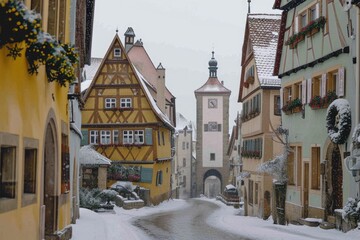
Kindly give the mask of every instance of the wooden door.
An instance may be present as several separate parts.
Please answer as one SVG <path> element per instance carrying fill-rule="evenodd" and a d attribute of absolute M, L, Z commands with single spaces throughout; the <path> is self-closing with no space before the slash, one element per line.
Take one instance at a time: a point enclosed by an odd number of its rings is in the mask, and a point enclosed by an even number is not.
<path fill-rule="evenodd" d="M 304 182 L 303 187 L 304 185 L 303 196 L 303 205 L 304 209 L 303 216 L 304 218 L 308 217 L 308 214 L 309 198 L 309 163 L 305 163 L 304 170 Z"/>

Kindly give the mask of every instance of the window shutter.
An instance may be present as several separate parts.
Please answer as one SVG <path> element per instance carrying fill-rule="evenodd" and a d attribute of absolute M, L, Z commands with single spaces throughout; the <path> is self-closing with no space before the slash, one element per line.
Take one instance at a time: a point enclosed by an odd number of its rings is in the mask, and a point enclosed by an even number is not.
<path fill-rule="evenodd" d="M 307 103 L 310 103 L 312 94 L 311 91 L 312 83 L 312 79 L 310 78 L 311 79 L 307 79 Z"/>
<path fill-rule="evenodd" d="M 147 145 L 151 145 L 153 144 L 152 137 L 152 128 L 145 128 L 145 144 Z"/>
<path fill-rule="evenodd" d="M 280 91 L 280 109 L 282 109 L 283 105 L 283 88 L 281 88 Z"/>
<path fill-rule="evenodd" d="M 336 84 L 337 86 L 336 93 L 338 97 L 343 97 L 345 94 L 345 70 L 342 66 L 342 68 L 339 68 L 338 73 L 338 82 Z"/>
<path fill-rule="evenodd" d="M 327 74 L 325 73 L 322 74 L 321 83 L 321 97 L 324 97 L 326 94 L 326 84 Z"/>
<path fill-rule="evenodd" d="M 81 145 L 84 146 L 82 145 L 86 145 L 90 144 L 88 142 L 89 139 L 88 138 L 88 130 L 81 130 L 82 136 Z"/>
<path fill-rule="evenodd" d="M 306 104 L 307 103 L 306 99 L 307 101 L 306 94 L 306 80 L 303 80 L 302 83 L 302 97 L 301 95 L 302 99 L 302 104 Z"/>
<path fill-rule="evenodd" d="M 218 131 L 221 132 L 221 124 L 218 124 Z"/>
<path fill-rule="evenodd" d="M 297 33 L 298 31 L 298 16 L 295 17 L 294 28 L 294 33 Z"/>
<path fill-rule="evenodd" d="M 319 18 L 320 14 L 320 5 L 318 2 L 315 7 L 316 7 L 316 12 L 315 19 Z"/>
<path fill-rule="evenodd" d="M 147 183 L 152 183 L 152 179 L 153 169 L 151 168 L 146 168 L 142 167 L 141 170 L 141 180 L 139 181 Z"/>

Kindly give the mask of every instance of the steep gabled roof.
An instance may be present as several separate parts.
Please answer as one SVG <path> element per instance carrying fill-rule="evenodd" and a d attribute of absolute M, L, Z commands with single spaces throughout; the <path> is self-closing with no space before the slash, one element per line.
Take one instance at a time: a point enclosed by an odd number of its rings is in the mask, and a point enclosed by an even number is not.
<path fill-rule="evenodd" d="M 254 55 L 256 65 L 257 73 L 261 82 L 262 78 L 272 77 L 275 58 L 277 47 L 278 38 L 278 34 L 280 29 L 281 15 L 275 14 L 249 14 L 248 17 L 249 33 L 249 37 Z"/>
<path fill-rule="evenodd" d="M 125 59 L 121 61 L 126 61 L 129 63 L 130 69 L 134 74 L 136 78 L 139 83 L 142 90 L 144 91 L 146 99 L 147 99 L 152 109 L 155 114 L 164 124 L 166 126 L 172 130 L 174 130 L 174 125 L 173 127 L 170 121 L 164 113 L 162 113 L 158 106 L 157 106 L 155 101 L 151 95 L 145 83 L 147 81 L 136 68 L 132 63 L 129 58 L 125 51 L 125 49 L 118 35 L 116 34 L 106 53 L 104 58 L 102 60 L 100 66 L 99 66 L 93 79 L 92 80 L 90 85 L 86 91 L 83 98 L 85 103 L 89 95 L 91 90 L 94 86 L 94 85 L 102 70 L 106 61 L 109 57 L 112 51 L 111 51 L 116 44 L 120 45 L 121 50 L 125 55 Z"/>
<path fill-rule="evenodd" d="M 247 66 L 249 56 L 246 56 L 247 52 L 252 52 L 255 62 L 255 68 L 258 78 L 260 87 L 280 87 L 282 81 L 277 76 L 273 76 L 273 73 L 278 42 L 278 38 L 281 20 L 281 15 L 277 14 L 248 14 L 245 31 L 242 53 L 242 67 Z M 241 98 L 243 84 L 241 81 L 239 95 L 239 102 Z M 243 81 L 244 72 L 242 72 L 242 81 Z M 247 51 L 249 47 L 252 51 Z"/>
<path fill-rule="evenodd" d="M 136 67 L 141 74 L 145 77 L 154 91 L 156 92 L 156 83 L 158 75 L 156 71 L 156 68 L 153 63 L 144 46 L 143 45 L 143 41 L 139 40 L 129 49 L 128 53 L 127 53 L 131 61 Z M 166 87 L 165 93 L 165 97 L 169 103 L 174 96 Z"/>

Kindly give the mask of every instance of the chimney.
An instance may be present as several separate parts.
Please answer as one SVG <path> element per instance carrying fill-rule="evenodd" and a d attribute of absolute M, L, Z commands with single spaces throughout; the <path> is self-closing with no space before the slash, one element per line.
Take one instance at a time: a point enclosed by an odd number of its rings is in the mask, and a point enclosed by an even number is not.
<path fill-rule="evenodd" d="M 163 113 L 166 114 L 165 103 L 165 69 L 162 65 L 161 62 L 156 69 L 158 78 L 157 77 L 156 86 L 157 93 L 156 96 L 156 101 L 158 106 Z"/>
<path fill-rule="evenodd" d="M 132 28 L 133 27 L 128 27 L 128 28 L 124 35 L 125 37 L 125 48 L 126 54 L 133 45 L 134 43 L 135 34 Z"/>

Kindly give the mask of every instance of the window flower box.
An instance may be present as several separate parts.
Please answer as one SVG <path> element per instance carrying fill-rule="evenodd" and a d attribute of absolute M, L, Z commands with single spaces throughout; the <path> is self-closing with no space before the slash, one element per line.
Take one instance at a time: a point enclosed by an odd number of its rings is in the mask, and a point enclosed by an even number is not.
<path fill-rule="evenodd" d="M 326 18 L 322 16 L 311 22 L 309 24 L 304 27 L 297 33 L 296 33 L 289 37 L 289 38 L 285 43 L 285 45 L 287 45 L 292 49 L 297 47 L 297 44 L 303 40 L 305 40 L 304 39 L 306 35 L 311 36 L 320 31 L 320 29 L 324 27 L 326 22 Z"/>

